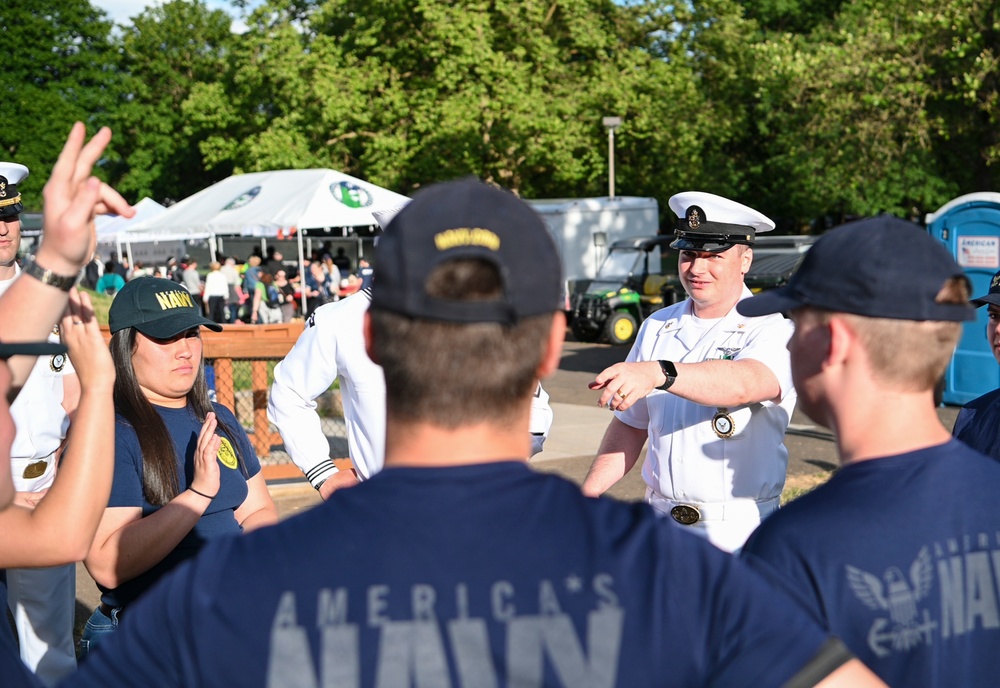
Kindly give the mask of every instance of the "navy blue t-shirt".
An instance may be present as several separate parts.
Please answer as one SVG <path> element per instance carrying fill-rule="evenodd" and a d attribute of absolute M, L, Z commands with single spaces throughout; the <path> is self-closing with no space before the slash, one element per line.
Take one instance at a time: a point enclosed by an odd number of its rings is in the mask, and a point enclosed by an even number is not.
<path fill-rule="evenodd" d="M 165 559 L 146 572 L 112 589 L 99 586 L 104 603 L 114 606 L 129 604 L 165 573 L 182 561 L 195 555 L 207 540 L 223 535 L 241 533 L 242 529 L 233 513 L 241 506 L 248 494 L 247 480 L 261 470 L 253 447 L 232 412 L 220 404 L 214 404 L 216 416 L 234 432 L 235 438 L 218 429 L 223 438 L 223 446 L 220 450 L 220 490 L 194 528 Z M 120 415 L 116 417 L 115 458 L 114 478 L 108 507 L 142 507 L 143 518 L 161 508 L 148 503 L 143 494 L 143 464 L 139 442 L 134 428 Z M 184 458 L 178 462 L 179 490 L 184 491 L 193 479 L 194 455 L 202 425 L 190 406 L 178 409 L 154 406 L 170 432 L 176 456 Z M 244 469 L 236 463 L 233 448 L 234 441 L 244 462 Z"/>
<path fill-rule="evenodd" d="M 131 607 L 128 621 L 83 666 L 67 686 L 371 686 L 378 685 L 493 686 L 779 686 L 810 662 L 827 640 L 826 632 L 790 599 L 741 562 L 653 513 L 648 505 L 584 498 L 576 485 L 556 476 L 537 473 L 519 461 L 447 468 L 390 468 L 303 514 L 241 537 L 216 540 Z"/>
<path fill-rule="evenodd" d="M 977 398 L 965 405 L 959 412 L 953 430 L 954 436 L 974 449 L 993 458 L 1000 460 L 1000 388 Z"/>
<path fill-rule="evenodd" d="M 1000 675 L 1000 511 L 995 503 L 1000 492 L 1000 463 L 953 440 L 941 445 L 901 455 L 848 464 L 823 485 L 787 505 L 764 521 L 743 547 L 742 556 L 757 567 L 773 567 L 860 659 L 892 686 L 996 686 Z"/>

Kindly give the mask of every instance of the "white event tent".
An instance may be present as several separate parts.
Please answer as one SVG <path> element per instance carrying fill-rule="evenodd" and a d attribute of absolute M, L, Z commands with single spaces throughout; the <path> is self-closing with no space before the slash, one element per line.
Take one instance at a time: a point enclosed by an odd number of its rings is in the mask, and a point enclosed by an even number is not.
<path fill-rule="evenodd" d="M 127 218 L 113 214 L 97 216 L 95 220 L 97 243 L 103 246 L 114 246 L 119 260 L 123 258 L 122 249 L 123 242 L 131 265 L 132 259 L 127 232 L 132 227 L 163 212 L 167 208 L 151 198 L 145 197 L 135 204 L 135 215 L 131 218 Z"/>
<path fill-rule="evenodd" d="M 304 260 L 303 231 L 322 228 L 372 226 L 378 223 L 372 214 L 399 207 L 409 201 L 408 197 L 331 169 L 305 169 L 301 170 L 279 170 L 233 175 L 169 207 L 164 212 L 127 228 L 128 237 L 154 237 L 158 240 L 169 238 L 200 238 L 210 235 L 214 257 L 216 235 L 273 237 L 297 235 L 300 269 Z"/>

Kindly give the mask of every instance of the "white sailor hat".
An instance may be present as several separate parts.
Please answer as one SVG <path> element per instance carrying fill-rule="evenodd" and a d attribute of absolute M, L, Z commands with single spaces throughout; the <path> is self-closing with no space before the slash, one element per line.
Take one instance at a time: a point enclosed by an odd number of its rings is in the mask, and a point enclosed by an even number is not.
<path fill-rule="evenodd" d="M 763 214 L 747 206 L 717 195 L 704 192 L 691 191 L 675 194 L 668 200 L 669 206 L 678 217 L 675 233 L 676 239 L 670 244 L 674 249 L 710 252 L 722 252 L 736 244 L 754 245 L 756 233 L 770 231 L 775 228 L 775 223 Z"/>
<path fill-rule="evenodd" d="M 27 177 L 29 173 L 28 167 L 20 164 L 7 162 L 0 162 L 0 218 L 7 218 L 19 215 L 24 210 L 20 195 L 17 189 L 17 184 Z"/>

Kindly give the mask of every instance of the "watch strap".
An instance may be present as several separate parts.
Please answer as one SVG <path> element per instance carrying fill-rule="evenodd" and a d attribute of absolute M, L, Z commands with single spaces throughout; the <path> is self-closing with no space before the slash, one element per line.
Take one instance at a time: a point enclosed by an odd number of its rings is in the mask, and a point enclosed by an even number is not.
<path fill-rule="evenodd" d="M 666 379 L 664 383 L 656 388 L 658 389 L 663 390 L 668 390 L 675 382 L 678 374 L 675 366 L 673 362 L 666 360 L 659 360 L 658 363 L 662 372 Z"/>
<path fill-rule="evenodd" d="M 23 273 L 32 277 L 47 285 L 53 286 L 63 291 L 67 292 L 75 286 L 79 275 L 66 276 L 58 274 L 37 264 L 33 259 L 26 259 L 20 269 Z"/>

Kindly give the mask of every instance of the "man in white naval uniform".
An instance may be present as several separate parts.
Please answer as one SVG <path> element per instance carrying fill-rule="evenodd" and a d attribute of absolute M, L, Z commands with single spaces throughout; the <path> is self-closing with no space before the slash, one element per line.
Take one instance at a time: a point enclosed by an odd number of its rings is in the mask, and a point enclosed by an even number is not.
<path fill-rule="evenodd" d="M 648 438 L 649 448 L 642 472 L 651 506 L 727 551 L 737 551 L 761 520 L 776 509 L 786 476 L 787 452 L 782 440 L 796 402 L 786 345 L 794 328 L 781 314 L 752 319 L 738 315 L 735 303 L 752 295 L 742 281 L 753 259 L 752 247 L 756 233 L 774 229 L 774 222 L 749 207 L 712 194 L 688 191 L 671 197 L 669 205 L 679 218 L 672 247 L 679 250 L 679 276 L 689 298 L 655 313 L 643 323 L 626 361 L 603 370 L 589 386 L 603 391 L 598 402 L 616 412 L 582 488 L 587 495 L 600 495 L 633 468 Z"/>
<path fill-rule="evenodd" d="M 302 334 L 288 354 L 274 369 L 274 379 L 268 399 L 268 417 L 277 427 L 289 456 L 325 500 L 337 489 L 351 486 L 369 478 L 383 468 L 385 443 L 386 390 L 382 369 L 371 361 L 365 350 L 362 325 L 371 300 L 371 289 L 365 289 L 342 300 L 321 306 L 310 317 Z M 330 445 L 322 429 L 315 399 L 329 389 L 339 377 L 349 453 L 353 466 L 352 471 L 339 471 L 330 456 Z M 539 386 L 533 399 L 531 416 L 532 456 L 540 451 L 550 428 L 553 416 L 546 392 Z"/>
<path fill-rule="evenodd" d="M 79 394 L 79 384 L 66 354 L 57 354 L 38 358 L 28 378 L 10 409 L 17 430 L 11 450 L 11 469 L 17 504 L 32 509 L 52 484 L 56 473 L 57 455 L 69 425 L 69 414 L 75 410 Z M 53 685 L 76 669 L 73 629 L 75 610 L 75 564 L 55 567 L 7 570 L 8 604 L 16 624 L 22 661 L 47 685 Z M 0 163 L 0 186 L 4 195 L 0 200 L 0 225 L 0 294 L 4 293 L 20 272 L 16 257 L 20 241 L 20 213 L 23 208 L 15 185 L 28 176 L 27 167 L 12 163 Z M 58 334 L 52 333 L 49 341 L 58 341 Z"/>

